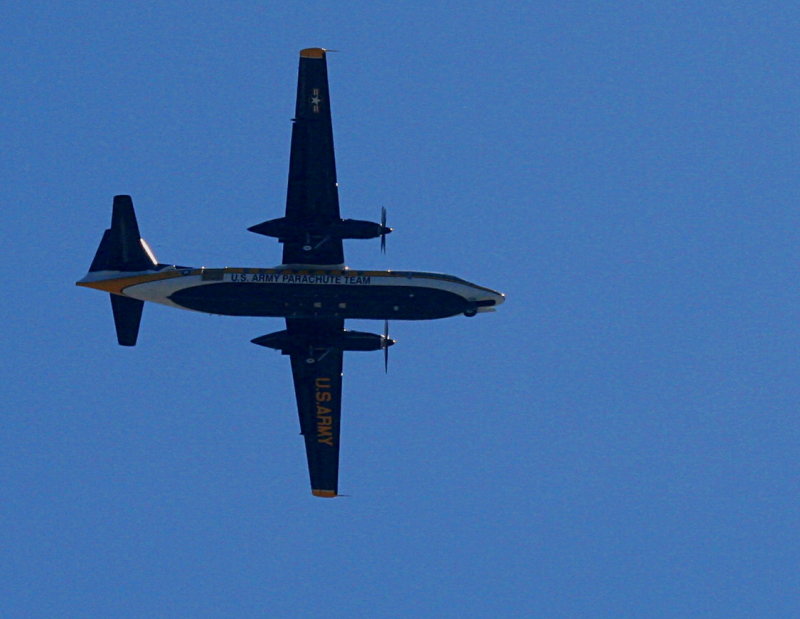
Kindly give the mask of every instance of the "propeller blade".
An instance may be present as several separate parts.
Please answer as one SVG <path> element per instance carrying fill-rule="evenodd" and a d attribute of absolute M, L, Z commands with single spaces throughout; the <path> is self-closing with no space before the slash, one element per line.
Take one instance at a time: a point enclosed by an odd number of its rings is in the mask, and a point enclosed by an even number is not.
<path fill-rule="evenodd" d="M 386 319 L 384 329 L 384 336 L 383 345 L 384 357 L 385 373 L 389 374 L 388 373 L 389 345 L 390 347 L 388 319 Z"/>
<path fill-rule="evenodd" d="M 385 207 L 381 207 L 381 229 L 381 252 L 385 254 L 386 252 L 386 229 L 387 213 Z"/>

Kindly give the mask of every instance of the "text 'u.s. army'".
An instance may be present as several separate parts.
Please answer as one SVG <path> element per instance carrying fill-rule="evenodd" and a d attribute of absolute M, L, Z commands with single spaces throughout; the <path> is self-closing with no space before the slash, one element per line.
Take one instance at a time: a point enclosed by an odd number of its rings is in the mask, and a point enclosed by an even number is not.
<path fill-rule="evenodd" d="M 325 403 L 332 401 L 331 383 L 331 379 L 327 377 L 320 377 L 315 380 L 315 394 L 316 406 L 317 428 L 317 441 L 326 445 L 333 446 L 333 424 L 332 409 L 327 407 Z"/>

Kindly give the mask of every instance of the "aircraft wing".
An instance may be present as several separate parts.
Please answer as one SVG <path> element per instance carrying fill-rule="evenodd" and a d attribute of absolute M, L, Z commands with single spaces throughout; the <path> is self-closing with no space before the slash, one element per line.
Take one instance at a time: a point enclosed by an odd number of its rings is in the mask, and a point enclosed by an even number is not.
<path fill-rule="evenodd" d="M 324 49 L 311 48 L 300 51 L 296 108 L 292 131 L 289 174 L 285 219 L 295 222 L 308 231 L 308 238 L 303 242 L 285 242 L 283 252 L 283 264 L 296 264 L 339 265 L 344 263 L 342 239 L 327 239 L 319 234 L 314 235 L 314 230 L 340 219 L 326 58 Z M 312 246 L 311 250 L 303 250 L 303 245 Z"/>
<path fill-rule="evenodd" d="M 327 333 L 343 331 L 343 319 L 286 319 L 287 332 L 299 345 L 290 355 L 300 426 L 305 443 L 312 493 L 320 497 L 335 497 L 338 493 L 338 478 L 343 352 L 340 348 L 326 348 L 315 345 L 314 341 L 328 340 Z"/>

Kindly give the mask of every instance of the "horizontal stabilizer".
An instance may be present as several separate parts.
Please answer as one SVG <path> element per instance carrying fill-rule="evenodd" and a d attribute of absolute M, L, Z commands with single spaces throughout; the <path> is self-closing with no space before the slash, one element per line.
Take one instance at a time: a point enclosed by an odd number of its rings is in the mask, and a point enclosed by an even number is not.
<path fill-rule="evenodd" d="M 111 302 L 118 342 L 121 346 L 134 346 L 137 341 L 144 302 L 133 298 L 110 294 Z"/>
<path fill-rule="evenodd" d="M 134 272 L 147 270 L 155 267 L 157 262 L 145 242 L 141 239 L 131 197 L 127 195 L 114 196 L 111 227 L 105 231 L 89 271 L 93 272 L 106 270 Z"/>

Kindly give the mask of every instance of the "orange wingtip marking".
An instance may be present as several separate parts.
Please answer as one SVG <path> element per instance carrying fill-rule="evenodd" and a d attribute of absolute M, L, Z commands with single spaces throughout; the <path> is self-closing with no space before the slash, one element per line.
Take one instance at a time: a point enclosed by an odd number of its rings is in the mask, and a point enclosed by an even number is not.
<path fill-rule="evenodd" d="M 319 59 L 324 58 L 326 49 L 321 48 L 307 48 L 300 51 L 300 57 L 305 58 L 310 58 Z"/>
<path fill-rule="evenodd" d="M 333 498 L 337 496 L 337 492 L 329 490 L 324 490 L 312 489 L 312 494 L 317 497 L 328 498 Z"/>

